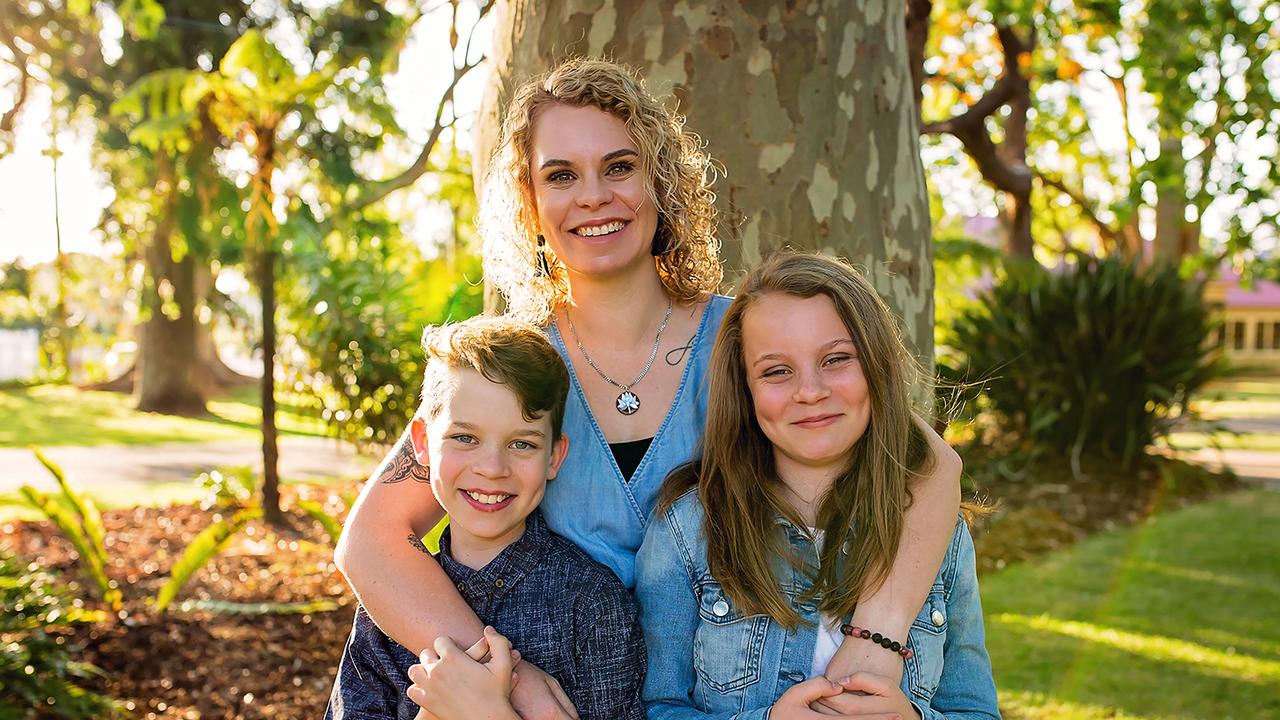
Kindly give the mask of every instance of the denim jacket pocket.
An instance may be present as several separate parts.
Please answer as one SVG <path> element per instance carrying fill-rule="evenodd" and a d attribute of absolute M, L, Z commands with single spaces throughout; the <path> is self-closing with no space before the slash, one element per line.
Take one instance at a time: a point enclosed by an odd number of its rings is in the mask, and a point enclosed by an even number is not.
<path fill-rule="evenodd" d="M 751 685 L 760 679 L 760 667 L 768 624 L 768 617 L 761 615 L 746 617 L 735 607 L 718 583 L 710 581 L 701 585 L 699 605 L 699 624 L 694 636 L 694 664 L 701 681 L 716 692 L 723 693 L 736 691 Z"/>
<path fill-rule="evenodd" d="M 908 644 L 914 655 L 905 662 L 905 669 L 911 692 L 918 700 L 929 701 L 937 691 L 943 668 L 943 654 L 948 623 L 946 599 L 942 585 L 935 585 L 909 631 Z"/>

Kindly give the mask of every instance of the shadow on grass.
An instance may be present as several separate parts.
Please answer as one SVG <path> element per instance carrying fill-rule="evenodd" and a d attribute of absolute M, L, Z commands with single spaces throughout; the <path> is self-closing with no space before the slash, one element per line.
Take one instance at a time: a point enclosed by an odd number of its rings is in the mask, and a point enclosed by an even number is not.
<path fill-rule="evenodd" d="M 1280 492 L 1250 491 L 1155 518 L 1137 527 L 1102 534 L 1033 564 L 1017 566 L 983 577 L 989 647 L 997 680 L 1010 718 L 1177 717 L 1280 717 L 1280 628 L 1274 620 L 1280 610 L 1280 518 Z"/>

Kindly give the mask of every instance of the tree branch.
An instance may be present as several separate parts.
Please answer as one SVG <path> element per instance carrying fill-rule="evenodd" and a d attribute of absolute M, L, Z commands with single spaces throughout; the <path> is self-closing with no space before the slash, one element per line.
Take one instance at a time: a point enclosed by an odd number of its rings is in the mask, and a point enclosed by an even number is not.
<path fill-rule="evenodd" d="M 12 133 L 16 124 L 16 120 L 28 98 L 30 85 L 32 78 L 28 66 L 29 56 L 18 47 L 13 38 L 7 31 L 0 29 L 0 40 L 4 45 L 14 56 L 14 63 L 20 74 L 18 82 L 18 90 L 15 97 L 13 106 L 0 117 L 0 132 Z"/>
<path fill-rule="evenodd" d="M 1023 196 L 1030 192 L 1033 177 L 1025 164 L 1016 157 L 1002 158 L 1000 150 L 986 127 L 986 120 L 997 113 L 1001 107 L 1030 99 L 1030 84 L 1018 65 L 1018 57 L 1035 49 L 1034 29 L 1028 41 L 1023 41 L 1011 27 L 1001 25 L 996 28 L 1004 60 L 1004 71 L 992 87 L 962 113 L 942 121 L 927 123 L 922 126 L 922 134 L 950 134 L 959 139 L 985 179 L 1001 191 Z"/>
<path fill-rule="evenodd" d="M 1082 193 L 1069 187 L 1061 180 L 1038 170 L 1031 169 L 1035 176 L 1043 185 L 1053 188 L 1067 197 L 1077 206 L 1085 217 L 1096 229 L 1103 240 L 1109 244 L 1108 250 L 1112 251 L 1118 247 L 1121 241 L 1119 234 L 1112 226 L 1101 219 L 1092 204 L 1084 197 Z"/>
<path fill-rule="evenodd" d="M 450 120 L 443 120 L 445 106 L 452 106 L 453 97 L 459 82 L 485 59 L 483 55 L 474 62 L 469 62 L 468 58 L 475 29 L 473 24 L 468 37 L 461 65 L 455 67 L 452 80 L 441 97 L 435 113 L 432 129 L 418 156 L 408 168 L 395 177 L 379 182 L 375 182 L 350 205 L 349 209 L 356 210 L 377 202 L 394 192 L 412 184 L 427 171 L 430 156 L 443 132 L 454 124 L 457 119 L 456 113 Z M 493 6 L 495 2 L 487 2 L 480 9 L 480 13 L 476 21 L 477 26 Z"/>

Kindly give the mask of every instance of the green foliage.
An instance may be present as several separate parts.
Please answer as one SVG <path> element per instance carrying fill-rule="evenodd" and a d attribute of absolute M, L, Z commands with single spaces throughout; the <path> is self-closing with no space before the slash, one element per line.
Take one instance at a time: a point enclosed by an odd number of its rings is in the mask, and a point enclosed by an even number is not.
<path fill-rule="evenodd" d="M 1007 278 L 982 298 L 982 307 L 962 315 L 953 328 L 955 349 L 963 354 L 958 377 L 982 382 L 984 396 L 1005 428 L 1030 447 L 1056 454 L 1070 453 L 1077 466 L 1082 452 L 1130 463 L 1156 438 L 1168 434 L 1174 420 L 1188 409 L 1189 400 L 1217 372 L 1219 365 L 1205 350 L 1212 323 L 1202 299 L 1202 285 L 1181 279 L 1174 268 L 1158 265 L 1143 272 L 1118 259 L 1104 259 L 1053 274 L 1037 266 L 1012 268 Z"/>
<path fill-rule="evenodd" d="M 106 568 L 109 562 L 105 546 L 105 534 L 100 513 L 90 498 L 82 495 L 68 482 L 61 468 L 47 458 L 37 449 L 32 447 L 34 454 L 56 479 L 61 490 L 57 499 L 43 493 L 28 485 L 23 485 L 19 491 L 28 504 L 39 510 L 57 527 L 76 549 L 82 566 L 93 581 L 102 600 L 114 610 L 120 610 L 122 595 L 115 582 L 106 575 Z"/>
<path fill-rule="evenodd" d="M 157 614 L 163 615 L 170 604 L 185 585 L 197 571 L 203 567 L 219 553 L 230 538 L 242 530 L 249 522 L 262 516 L 262 510 L 255 508 L 239 511 L 229 519 L 218 521 L 203 530 L 192 541 L 174 565 L 169 578 L 156 595 L 155 610 Z"/>
<path fill-rule="evenodd" d="M 99 621 L 103 613 L 86 611 L 74 602 L 53 576 L 39 569 L 36 564 L 24 565 L 7 552 L 0 551 L 0 698 L 0 718 L 99 718 L 114 712 L 115 703 L 84 688 L 83 683 L 99 672 L 94 666 L 74 660 L 74 651 L 59 632 L 78 624 Z"/>
<path fill-rule="evenodd" d="M 307 348 L 306 362 L 291 379 L 295 391 L 309 395 L 337 436 L 359 443 L 390 444 L 400 435 L 416 408 L 423 369 L 420 339 L 424 324 L 464 319 L 481 311 L 483 302 L 479 261 L 473 256 L 459 254 L 452 268 L 447 260 L 424 261 L 415 247 L 397 237 L 394 229 L 384 237 L 372 234 L 368 228 L 359 233 L 373 238 L 372 242 L 332 241 L 307 248 L 295 242 L 289 326 L 300 347 Z"/>
<path fill-rule="evenodd" d="M 200 503 L 200 508 L 205 511 L 214 508 L 237 508 L 246 506 L 250 503 L 257 485 L 256 475 L 250 467 L 243 466 L 239 467 L 226 467 L 202 473 L 195 478 L 195 483 L 207 493 Z"/>
<path fill-rule="evenodd" d="M 295 501 L 295 505 L 302 510 L 310 517 L 321 525 L 329 536 L 330 541 L 336 544 L 340 537 L 342 529 L 342 523 L 330 514 L 321 503 L 312 500 L 300 499 Z"/>

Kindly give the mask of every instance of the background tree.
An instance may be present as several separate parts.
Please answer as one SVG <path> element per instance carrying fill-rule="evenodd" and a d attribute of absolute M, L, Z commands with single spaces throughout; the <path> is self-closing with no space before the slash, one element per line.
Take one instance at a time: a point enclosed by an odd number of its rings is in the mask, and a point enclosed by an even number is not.
<path fill-rule="evenodd" d="M 354 229 L 378 248 L 382 237 L 368 232 L 367 214 L 393 192 L 409 186 L 426 173 L 440 140 L 457 118 L 451 106 L 452 94 L 463 77 L 481 61 L 466 42 L 438 107 L 427 138 L 410 166 L 385 179 L 369 179 L 355 169 L 357 164 L 388 141 L 402 136 L 386 99 L 382 73 L 395 67 L 398 49 L 421 15 L 415 8 L 400 16 L 372 3 L 345 2 L 326 12 L 265 19 L 262 27 L 245 30 L 227 50 L 215 71 L 166 70 L 147 75 L 137 81 L 115 109 L 136 119 L 131 136 L 140 141 L 153 137 L 175 143 L 195 131 L 216 134 L 220 146 L 243 150 L 250 160 L 240 175 L 247 189 L 238 206 L 244 213 L 244 253 L 260 291 L 262 372 L 261 389 L 264 470 L 263 508 L 268 520 L 280 520 L 275 419 L 277 258 L 299 241 L 311 249 L 343 244 L 334 238 Z M 310 42 L 297 57 L 286 57 L 267 33 L 293 34 Z M 306 184 L 279 182 L 284 171 L 296 171 Z M 457 3 L 453 3 L 451 43 L 457 50 Z M 363 301 L 358 293 L 340 300 L 358 305 Z M 484 4 L 479 11 L 481 19 L 490 6 Z M 387 399 L 375 394 L 375 403 Z"/>
<path fill-rule="evenodd" d="M 686 4 L 673 1 L 531 0 L 504 4 L 496 19 L 493 59 L 494 78 L 477 123 L 476 158 L 483 162 L 494 142 L 501 112 L 514 85 L 569 54 L 604 54 L 641 69 L 652 92 L 673 94 L 690 127 L 704 136 L 711 154 L 728 169 L 717 185 L 726 266 L 731 277 L 782 245 L 836 253 L 866 267 L 875 285 L 905 321 L 907 334 L 922 358 L 932 357 L 932 272 L 928 217 L 901 3 L 875 3 L 866 7 L 847 2 Z"/>
<path fill-rule="evenodd" d="M 1129 257 L 1189 258 L 1212 267 L 1225 255 L 1254 258 L 1276 239 L 1277 153 L 1270 139 L 1280 128 L 1280 63 L 1280 40 L 1275 31 L 1280 3 L 1203 0 L 1188 2 L 991 0 L 986 2 L 911 0 L 913 53 L 918 55 L 925 129 L 949 133 L 957 119 L 965 123 L 1003 97 L 1022 96 L 1022 85 L 1010 79 L 1016 74 L 1028 80 L 1030 107 L 1025 114 L 1018 103 L 1010 103 L 971 127 L 998 149 L 1020 134 L 1025 137 L 1024 167 L 1043 191 L 1030 194 L 1032 237 L 1054 238 L 1064 254 L 1116 253 Z M 933 136 L 926 139 L 925 158 L 935 181 L 962 188 L 947 178 L 959 148 L 972 158 L 971 140 L 955 146 Z M 1009 187 L 975 157 L 968 175 L 998 192 Z M 1009 48 L 1027 36 L 1036 42 L 1014 63 Z"/>

